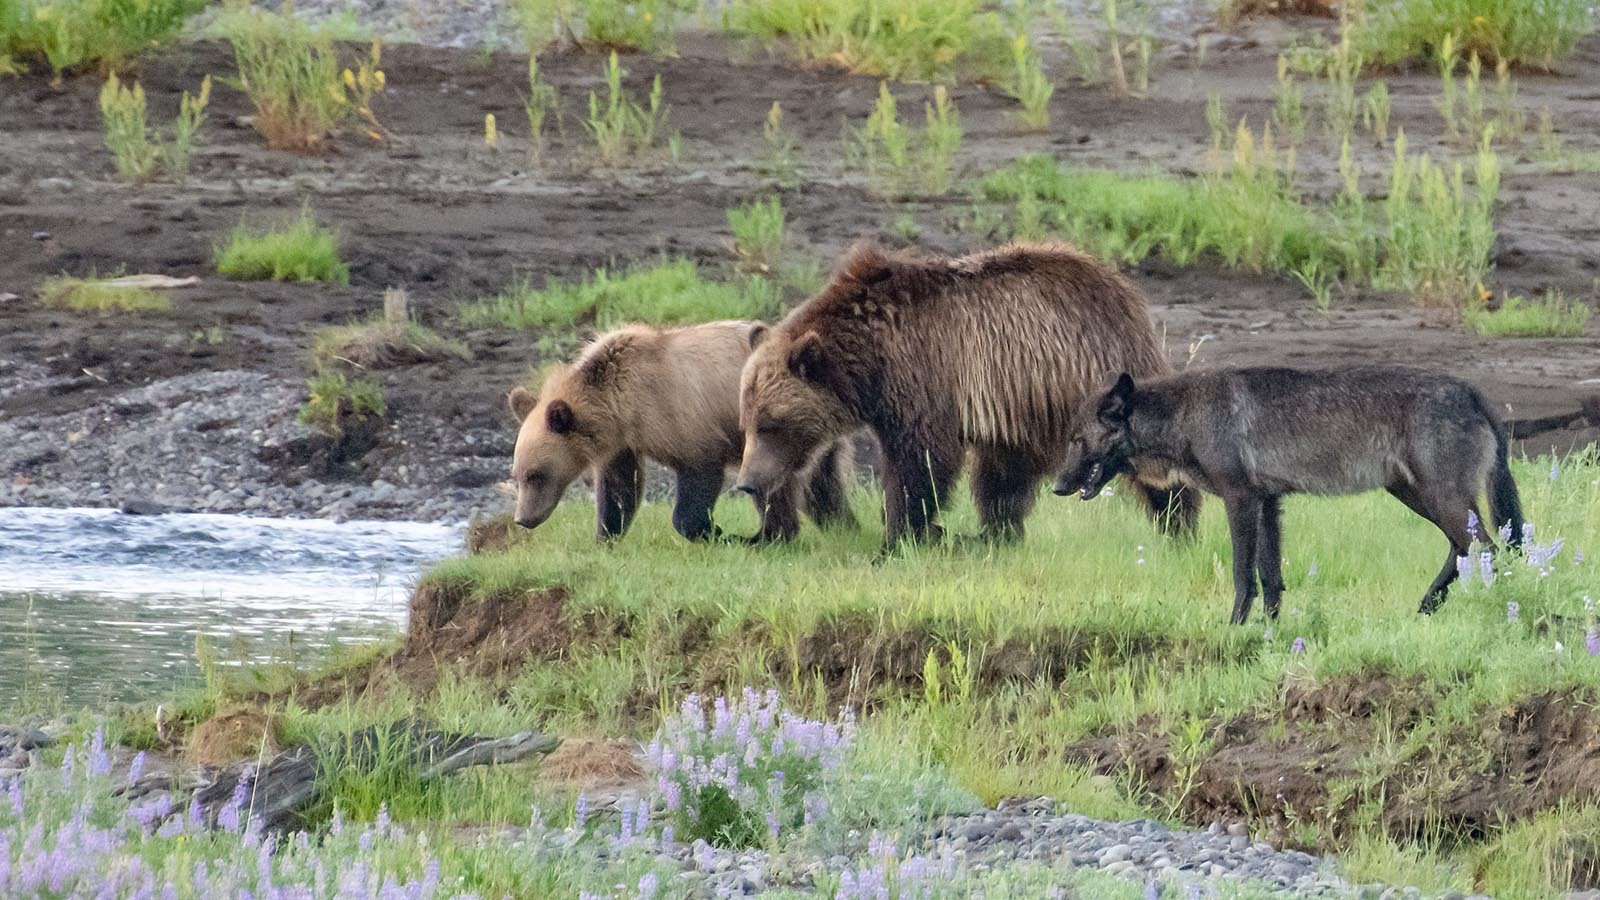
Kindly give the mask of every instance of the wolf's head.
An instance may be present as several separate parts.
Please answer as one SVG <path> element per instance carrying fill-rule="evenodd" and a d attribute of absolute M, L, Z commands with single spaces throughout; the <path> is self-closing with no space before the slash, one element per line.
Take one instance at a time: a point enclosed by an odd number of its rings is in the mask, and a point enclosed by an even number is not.
<path fill-rule="evenodd" d="M 1131 468 L 1132 442 L 1129 420 L 1133 409 L 1134 384 L 1130 375 L 1122 372 L 1110 388 L 1088 402 L 1080 414 L 1069 442 L 1064 467 L 1053 488 L 1055 494 L 1065 496 L 1076 492 L 1085 500 L 1096 497 L 1109 481 Z"/>

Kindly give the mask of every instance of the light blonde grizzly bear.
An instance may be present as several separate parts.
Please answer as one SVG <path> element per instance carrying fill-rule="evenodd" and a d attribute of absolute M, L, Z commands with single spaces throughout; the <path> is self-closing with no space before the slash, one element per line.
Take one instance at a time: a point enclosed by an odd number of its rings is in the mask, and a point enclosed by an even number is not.
<path fill-rule="evenodd" d="M 720 536 L 712 515 L 726 469 L 739 463 L 742 443 L 738 404 L 739 379 L 757 322 L 724 321 L 667 330 L 635 324 L 596 337 L 572 362 L 554 368 L 536 396 L 519 386 L 508 393 L 508 404 L 521 423 L 512 466 L 518 525 L 534 529 L 551 515 L 571 482 L 592 469 L 596 490 L 598 540 L 607 541 L 626 532 L 642 498 L 642 459 L 652 459 L 676 472 L 677 485 L 672 521 L 676 531 L 692 541 Z M 854 522 L 846 505 L 840 469 L 843 447 L 823 447 L 757 504 L 762 523 L 754 541 L 788 540 L 798 532 L 800 506 L 820 525 Z"/>
<path fill-rule="evenodd" d="M 816 449 L 863 425 L 874 432 L 882 447 L 888 545 L 904 540 L 938 540 L 942 533 L 935 519 L 967 455 L 973 458 L 972 488 L 984 537 L 995 540 L 1019 539 L 1043 477 L 1061 467 L 1078 410 L 1118 372 L 1157 376 L 1169 367 L 1140 292 L 1116 271 L 1065 244 L 1016 244 L 960 258 L 925 258 L 860 248 L 848 255 L 830 285 L 773 327 L 752 330 L 753 350 L 742 374 L 741 399 L 745 447 L 737 488 L 759 498 L 783 485 Z M 1192 530 L 1200 497 L 1157 474 L 1134 482 L 1134 490 L 1168 531 Z"/>

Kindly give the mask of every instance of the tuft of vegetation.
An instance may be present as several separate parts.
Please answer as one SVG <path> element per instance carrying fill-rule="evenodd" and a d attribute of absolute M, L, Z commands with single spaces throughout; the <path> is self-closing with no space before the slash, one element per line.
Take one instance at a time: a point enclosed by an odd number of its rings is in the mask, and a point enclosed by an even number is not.
<path fill-rule="evenodd" d="M 580 43 L 590 50 L 605 49 L 642 50 L 655 53 L 673 53 L 678 18 L 697 9 L 693 0 L 519 0 L 517 10 L 528 51 L 535 55 L 556 43 Z"/>
<path fill-rule="evenodd" d="M 659 74 L 654 78 L 646 107 L 627 97 L 622 86 L 622 73 L 617 54 L 613 51 L 609 56 L 605 72 L 607 91 L 603 103 L 592 90 L 589 95 L 589 114 L 583 125 L 594 139 L 601 162 L 614 167 L 657 148 L 659 138 L 664 134 L 668 110 L 662 103 L 662 81 Z"/>
<path fill-rule="evenodd" d="M 249 96 L 256 112 L 252 124 L 274 150 L 308 151 L 317 149 L 339 129 L 358 119 L 366 123 L 371 137 L 381 137 L 382 128 L 371 108 L 372 99 L 387 85 L 381 66 L 381 45 L 374 40 L 365 58 L 358 60 L 355 68 L 341 68 L 334 33 L 295 16 L 292 3 L 285 3 L 276 15 L 253 6 L 231 5 L 218 19 L 215 28 L 233 45 L 239 76 L 234 84 Z"/>
<path fill-rule="evenodd" d="M 656 324 L 686 324 L 725 319 L 761 319 L 777 313 L 779 297 L 777 288 L 764 278 L 747 278 L 731 284 L 706 280 L 691 260 L 675 260 L 617 274 L 601 268 L 588 280 L 575 284 L 552 283 L 539 290 L 524 282 L 499 295 L 464 306 L 458 315 L 464 326 L 526 329 L 539 328 L 566 328 L 581 324 L 603 329 L 634 321 Z"/>
<path fill-rule="evenodd" d="M 743 270 L 766 273 L 779 268 L 785 231 L 785 214 L 778 196 L 774 196 L 727 210 L 727 221 L 733 235 L 734 249 Z"/>
<path fill-rule="evenodd" d="M 874 108 L 864 127 L 854 132 L 851 153 L 862 165 L 874 190 L 882 196 L 895 199 L 919 195 L 938 196 L 949 191 L 953 180 L 954 157 L 962 136 L 958 112 L 943 86 L 935 87 L 933 101 L 925 104 L 925 125 L 920 131 L 904 124 L 898 117 L 896 101 L 886 82 L 882 82 Z"/>
<path fill-rule="evenodd" d="M 308 380 L 308 399 L 297 415 L 298 421 L 330 437 L 337 438 L 343 435 L 349 425 L 384 416 L 386 411 L 381 385 L 369 379 L 350 379 L 342 371 L 319 371 Z"/>
<path fill-rule="evenodd" d="M 539 70 L 537 56 L 530 56 L 528 68 L 529 93 L 524 101 L 524 110 L 529 129 L 529 164 L 535 166 L 542 164 L 546 147 L 545 127 L 547 119 L 553 115 L 559 116 L 558 96 L 554 87 L 544 80 Z"/>
<path fill-rule="evenodd" d="M 165 294 L 136 284 L 124 283 L 118 278 L 77 278 L 63 275 L 46 279 L 39 285 L 38 295 L 41 302 L 52 307 L 97 314 L 163 312 L 170 309 L 170 301 Z"/>
<path fill-rule="evenodd" d="M 461 342 L 445 338 L 412 319 L 406 308 L 405 291 L 391 290 L 385 294 L 385 310 L 382 315 L 365 322 L 322 328 L 313 337 L 312 358 L 314 367 L 319 370 L 330 370 L 342 366 L 363 370 L 381 369 L 454 358 L 471 359 L 471 352 Z"/>
<path fill-rule="evenodd" d="M 1494 207 L 1499 185 L 1499 163 L 1486 134 L 1476 157 L 1474 190 L 1468 191 L 1460 161 L 1448 167 L 1434 163 L 1427 154 L 1408 156 L 1404 129 L 1398 130 L 1394 143 L 1394 160 L 1384 210 L 1387 220 L 1386 248 L 1374 282 L 1380 285 L 1409 291 L 1426 305 L 1461 306 L 1473 296 L 1473 288 L 1487 279 L 1495 235 Z"/>
<path fill-rule="evenodd" d="M 1504 61 L 1517 66 L 1551 69 L 1572 51 L 1578 41 L 1594 27 L 1594 6 L 1586 0 L 1371 0 L 1358 6 L 1350 38 L 1366 59 L 1383 65 L 1434 57 L 1446 40 L 1463 55 L 1476 56 L 1492 64 Z"/>
<path fill-rule="evenodd" d="M 1584 334 L 1592 311 L 1587 305 L 1577 299 L 1570 299 L 1556 291 L 1550 291 L 1541 297 L 1531 300 L 1522 296 L 1507 296 L 1496 309 L 1470 308 L 1463 312 L 1463 320 L 1468 328 L 1479 335 L 1503 337 L 1578 337 Z"/>
<path fill-rule="evenodd" d="M 204 120 L 211 89 L 210 75 L 203 78 L 198 96 L 183 92 L 179 114 L 168 137 L 152 134 L 147 122 L 147 105 L 142 85 L 136 82 L 131 88 L 124 86 L 113 72 L 104 85 L 99 98 L 106 144 L 113 154 L 118 173 L 126 180 L 136 183 L 152 181 L 160 174 L 180 184 L 186 179 L 195 136 Z"/>
<path fill-rule="evenodd" d="M 1277 61 L 1277 82 L 1274 90 L 1275 104 L 1271 121 L 1278 128 L 1278 133 L 1292 145 L 1298 145 L 1304 140 L 1307 127 L 1303 104 L 1303 92 L 1290 68 L 1287 57 L 1280 55 Z"/>
<path fill-rule="evenodd" d="M 783 124 L 783 111 L 779 102 L 774 101 L 763 124 L 763 138 L 766 149 L 765 158 L 760 169 L 761 173 L 772 179 L 780 188 L 792 188 L 800 184 L 800 174 L 797 159 L 797 141 Z"/>
<path fill-rule="evenodd" d="M 801 58 L 818 63 L 841 66 L 853 72 L 904 80 L 926 80 L 960 74 L 999 76 L 1007 70 L 1007 37 L 999 18 L 979 0 L 733 0 L 724 13 L 724 26 L 734 33 L 756 37 L 765 42 L 784 37 Z"/>
<path fill-rule="evenodd" d="M 132 56 L 176 38 L 187 19 L 207 5 L 204 0 L 0 0 L 0 74 L 19 71 L 27 60 L 41 59 L 59 75 L 95 68 L 107 73 L 120 68 Z"/>
<path fill-rule="evenodd" d="M 214 255 L 218 273 L 239 280 L 326 281 L 349 283 L 349 269 L 339 258 L 337 249 L 338 237 L 333 230 L 320 226 L 309 211 L 302 211 L 298 218 L 277 229 L 254 229 L 241 224 L 232 231 L 226 241 L 215 248 Z"/>
<path fill-rule="evenodd" d="M 1049 103 L 1055 89 L 1044 69 L 1042 61 L 1030 42 L 1026 32 L 1018 32 L 1012 44 L 1013 73 L 1005 90 L 1022 104 L 1022 109 L 1016 114 L 1019 120 L 1027 129 L 1039 131 L 1048 129 L 1050 118 Z"/>

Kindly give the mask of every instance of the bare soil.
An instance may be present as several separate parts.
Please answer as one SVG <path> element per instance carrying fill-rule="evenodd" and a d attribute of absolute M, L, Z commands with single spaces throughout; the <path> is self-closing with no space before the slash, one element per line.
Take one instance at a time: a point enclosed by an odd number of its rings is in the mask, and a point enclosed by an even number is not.
<path fill-rule="evenodd" d="M 731 263 L 724 210 L 772 190 L 756 165 L 765 152 L 759 125 L 774 100 L 800 142 L 804 185 L 783 195 L 791 224 L 790 258 L 823 266 L 857 239 L 902 243 L 892 223 L 912 215 L 924 250 L 959 253 L 999 239 L 971 228 L 973 201 L 960 195 L 893 205 L 873 197 L 844 161 L 842 134 L 870 111 L 876 79 L 795 67 L 779 54 L 690 34 L 675 58 L 626 57 L 627 87 L 639 93 L 660 73 L 684 154 L 615 172 L 595 169 L 580 118 L 589 91 L 601 85 L 601 58 L 570 53 L 541 61 L 566 110 L 543 167 L 529 171 L 521 130 L 526 57 L 397 44 L 384 52 L 389 87 L 374 108 L 391 135 L 383 141 L 347 134 L 316 158 L 269 151 L 242 119 L 252 112 L 242 92 L 219 86 L 188 183 L 129 186 L 117 181 L 99 130 L 96 78 L 78 76 L 56 86 L 40 74 L 0 81 L 0 296 L 0 366 L 0 418 L 24 428 L 0 450 L 0 503 L 121 503 L 154 497 L 176 507 L 236 509 L 262 482 L 220 500 L 160 483 L 187 460 L 118 441 L 118 436 L 174 429 L 207 434 L 202 445 L 221 459 L 253 458 L 276 487 L 267 511 L 437 517 L 503 505 L 493 487 L 510 451 L 512 423 L 500 398 L 539 361 L 538 334 L 460 330 L 451 319 L 456 306 L 520 280 L 581 278 L 597 266 L 683 255 L 716 267 Z M 1293 278 L 1235 272 L 1209 262 L 1181 268 L 1153 259 L 1131 273 L 1150 298 L 1176 363 L 1318 363 L 1400 360 L 1448 369 L 1472 379 L 1513 418 L 1568 413 L 1600 388 L 1600 316 L 1583 339 L 1481 339 L 1398 298 L 1362 289 L 1337 297 L 1331 314 L 1317 314 Z M 1221 93 L 1230 115 L 1262 122 L 1270 107 L 1275 55 L 1287 32 L 1331 27 L 1317 18 L 1249 24 L 1197 63 L 1180 57 L 1158 71 L 1150 99 L 1115 99 L 1099 86 L 1061 85 L 1049 133 L 1026 133 L 1013 120 L 1014 101 L 980 84 L 953 90 L 966 134 L 959 161 L 969 176 L 1006 164 L 1025 153 L 1050 151 L 1074 164 L 1182 172 L 1199 170 L 1209 138 L 1203 111 L 1207 94 Z M 291 434 L 294 403 L 282 399 L 303 388 L 313 330 L 373 314 L 385 287 L 405 286 L 422 321 L 467 342 L 475 356 L 379 371 L 392 421 L 349 467 L 337 468 L 286 438 L 263 439 L 256 421 L 189 423 L 176 406 L 120 403 L 133 390 L 179 376 L 248 371 L 287 388 L 264 415 Z M 1600 175 L 1550 174 L 1531 160 L 1532 134 L 1504 179 L 1494 287 L 1524 294 L 1552 287 L 1594 303 L 1600 255 Z M 228 282 L 211 269 L 211 247 L 234 225 L 293 215 L 305 204 L 341 232 L 351 285 Z M 202 285 L 175 292 L 171 313 L 102 319 L 41 307 L 33 293 L 44 277 L 118 272 L 200 276 Z M 1562 75 L 1519 77 L 1520 103 L 1530 114 L 1548 105 L 1569 148 L 1600 150 L 1600 39 L 1588 39 Z M 205 74 L 232 75 L 228 48 L 202 41 L 166 49 L 137 63 L 156 121 L 166 121 Z M 1431 75 L 1390 74 L 1394 116 L 1415 147 L 1463 154 L 1442 144 Z M 1309 191 L 1331 191 L 1337 175 L 1324 139 L 1309 140 L 1298 165 Z M 1529 453 L 1590 443 L 1600 431 L 1582 422 L 1526 442 Z M 356 484 L 343 508 L 299 487 L 308 478 Z M 497 153 L 482 142 L 484 114 L 495 113 L 504 137 Z M 901 107 L 915 120 L 926 89 L 903 86 Z M 271 394 L 258 388 L 234 391 L 241 408 Z M 380 497 L 364 488 L 380 478 L 399 489 Z M 1374 189 L 1382 154 L 1370 150 Z"/>

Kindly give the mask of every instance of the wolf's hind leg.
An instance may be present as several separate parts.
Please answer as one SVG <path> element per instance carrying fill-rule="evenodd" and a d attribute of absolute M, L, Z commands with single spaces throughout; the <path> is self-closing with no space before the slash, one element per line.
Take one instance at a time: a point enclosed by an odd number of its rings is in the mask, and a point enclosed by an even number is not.
<path fill-rule="evenodd" d="M 1447 597 L 1449 585 L 1458 577 L 1456 559 L 1467 554 L 1475 536 L 1482 539 L 1487 545 L 1491 541 L 1486 532 L 1474 536 L 1468 529 L 1469 516 L 1479 522 L 1480 531 L 1485 529 L 1475 501 L 1471 497 L 1445 499 L 1425 494 L 1412 484 L 1390 485 L 1389 492 L 1412 510 L 1438 527 L 1450 541 L 1450 548 L 1443 567 L 1426 592 L 1419 606 L 1419 613 L 1430 615 L 1440 607 Z"/>

